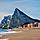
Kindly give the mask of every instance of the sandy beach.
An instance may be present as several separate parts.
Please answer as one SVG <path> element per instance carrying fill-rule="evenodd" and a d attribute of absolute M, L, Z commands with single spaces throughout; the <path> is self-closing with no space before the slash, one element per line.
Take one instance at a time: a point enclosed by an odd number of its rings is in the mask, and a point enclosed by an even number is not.
<path fill-rule="evenodd" d="M 4 35 L 2 37 L 0 37 L 0 39 L 5 39 L 5 38 L 9 40 L 40 40 L 40 29 L 31 29 L 29 28 L 29 29 L 28 28 L 20 29 L 20 31 L 23 31 L 19 33 L 15 33 L 15 34 Z M 18 30 L 19 30 L 19 29 Z"/>

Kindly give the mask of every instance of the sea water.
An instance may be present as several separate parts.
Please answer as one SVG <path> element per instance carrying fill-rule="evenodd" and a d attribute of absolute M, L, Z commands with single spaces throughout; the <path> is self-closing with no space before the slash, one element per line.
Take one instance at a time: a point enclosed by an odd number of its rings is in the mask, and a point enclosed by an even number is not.
<path fill-rule="evenodd" d="M 8 29 L 4 29 L 0 28 L 0 32 L 7 32 Z"/>

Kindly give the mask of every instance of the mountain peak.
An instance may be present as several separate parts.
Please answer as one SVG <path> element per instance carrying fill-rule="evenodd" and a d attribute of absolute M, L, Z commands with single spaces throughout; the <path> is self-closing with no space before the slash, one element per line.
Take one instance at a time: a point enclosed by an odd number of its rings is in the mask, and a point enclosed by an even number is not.
<path fill-rule="evenodd" d="M 15 15 L 15 13 L 19 15 L 20 14 L 22 14 L 27 15 L 24 13 L 19 9 L 17 7 L 14 12 Z"/>
<path fill-rule="evenodd" d="M 19 10 L 17 7 L 15 10 Z"/>

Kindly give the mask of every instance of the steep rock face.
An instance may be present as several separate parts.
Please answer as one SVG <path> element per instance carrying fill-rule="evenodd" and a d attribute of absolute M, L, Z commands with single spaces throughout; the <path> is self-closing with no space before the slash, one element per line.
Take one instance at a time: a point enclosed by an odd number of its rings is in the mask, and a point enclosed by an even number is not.
<path fill-rule="evenodd" d="M 16 8 L 13 15 L 12 16 L 11 24 L 13 27 L 17 27 L 23 25 L 25 23 L 29 24 L 28 23 L 40 22 L 38 20 L 34 19 L 31 18 L 22 12 L 18 9 Z"/>

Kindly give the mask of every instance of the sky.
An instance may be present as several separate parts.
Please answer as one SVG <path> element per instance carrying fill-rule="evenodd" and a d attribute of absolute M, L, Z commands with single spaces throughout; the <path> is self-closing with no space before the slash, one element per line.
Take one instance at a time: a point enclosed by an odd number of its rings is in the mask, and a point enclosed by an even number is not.
<path fill-rule="evenodd" d="M 2 20 L 2 18 L 6 15 L 13 14 L 16 7 L 17 8 L 19 9 L 27 15 L 31 17 L 31 18 L 38 19 L 40 20 L 40 0 L 0 0 L 0 20 Z"/>

